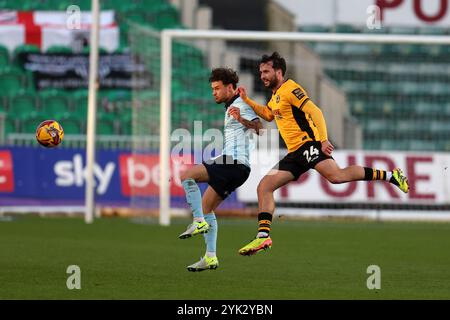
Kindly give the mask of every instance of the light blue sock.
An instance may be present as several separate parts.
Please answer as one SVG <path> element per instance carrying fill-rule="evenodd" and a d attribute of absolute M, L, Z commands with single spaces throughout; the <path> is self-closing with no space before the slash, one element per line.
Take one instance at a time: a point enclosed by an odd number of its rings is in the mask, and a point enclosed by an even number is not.
<path fill-rule="evenodd" d="M 209 225 L 209 229 L 208 233 L 205 233 L 204 236 L 206 245 L 206 249 L 207 253 L 215 253 L 216 251 L 216 247 L 218 228 L 216 217 L 213 211 L 212 213 L 205 214 L 204 218 Z"/>
<path fill-rule="evenodd" d="M 190 178 L 186 179 L 187 180 L 182 181 L 182 185 L 185 191 L 186 195 L 186 199 L 193 213 L 193 217 L 196 218 L 203 218 L 202 201 L 201 193 L 199 188 L 197 184 L 194 179 Z"/>

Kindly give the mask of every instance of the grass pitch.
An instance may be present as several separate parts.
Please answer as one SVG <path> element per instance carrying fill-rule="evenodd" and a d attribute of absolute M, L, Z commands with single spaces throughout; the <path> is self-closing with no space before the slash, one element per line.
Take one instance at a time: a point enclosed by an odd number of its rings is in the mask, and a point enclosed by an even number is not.
<path fill-rule="evenodd" d="M 298 221 L 275 219 L 271 234 L 274 243 L 272 250 L 249 257 L 238 256 L 237 250 L 250 241 L 256 232 L 256 220 L 227 219 L 219 217 L 218 254 L 220 264 L 218 269 L 195 273 L 187 272 L 186 266 L 198 260 L 204 253 L 203 235 L 181 241 L 178 237 L 190 220 L 174 220 L 170 227 L 160 227 L 156 222 L 141 224 L 122 218 L 106 218 L 98 220 L 92 225 L 86 225 L 80 218 L 43 218 L 24 216 L 13 220 L 0 222 L 0 299 L 245 299 L 450 299 L 450 224 L 442 223 L 371 222 L 345 221 Z M 66 272 L 68 265 L 78 265 L 81 269 L 81 290 L 67 290 L 66 283 L 69 276 Z M 381 269 L 381 289 L 369 290 L 366 285 L 369 265 L 378 265 Z"/>

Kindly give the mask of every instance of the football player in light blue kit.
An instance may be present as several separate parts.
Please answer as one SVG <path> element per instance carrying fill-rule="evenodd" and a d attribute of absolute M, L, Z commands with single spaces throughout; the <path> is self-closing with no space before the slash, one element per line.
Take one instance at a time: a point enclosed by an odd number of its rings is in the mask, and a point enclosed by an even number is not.
<path fill-rule="evenodd" d="M 231 69 L 223 68 L 217 68 L 212 70 L 209 80 L 211 84 L 212 93 L 217 104 L 225 103 L 224 142 L 223 154 L 193 167 L 181 173 L 181 181 L 186 194 L 187 201 L 193 213 L 193 223 L 189 225 L 186 231 L 179 235 L 179 239 L 186 239 L 198 234 L 204 234 L 206 246 L 206 253 L 199 261 L 187 267 L 188 271 L 200 271 L 217 268 L 219 263 L 216 254 L 216 247 L 218 227 L 214 211 L 223 200 L 246 181 L 250 173 L 249 153 L 251 148 L 248 135 L 248 129 L 254 129 L 258 135 L 262 125 L 252 108 L 244 102 L 236 91 L 238 79 L 236 72 Z M 197 182 L 207 182 L 209 185 L 202 197 Z"/>

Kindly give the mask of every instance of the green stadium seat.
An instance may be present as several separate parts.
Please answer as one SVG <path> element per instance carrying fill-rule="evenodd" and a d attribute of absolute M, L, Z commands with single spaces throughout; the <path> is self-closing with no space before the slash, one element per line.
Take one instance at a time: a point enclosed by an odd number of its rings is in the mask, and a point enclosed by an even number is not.
<path fill-rule="evenodd" d="M 392 26 L 388 28 L 389 33 L 394 34 L 401 34 L 412 35 L 417 34 L 418 29 L 414 27 L 394 26 Z"/>
<path fill-rule="evenodd" d="M 124 17 L 126 17 L 126 19 L 131 21 L 135 23 L 142 24 L 146 24 L 147 22 L 145 12 L 143 12 L 143 10 L 138 8 L 134 8 L 130 10 L 123 13 Z"/>
<path fill-rule="evenodd" d="M 329 55 L 334 56 L 341 53 L 342 51 L 342 44 L 340 43 L 330 43 L 322 42 L 316 44 L 314 49 L 318 54 L 323 55 Z"/>
<path fill-rule="evenodd" d="M 450 134 L 450 127 L 448 121 L 444 121 L 434 120 L 435 121 L 431 121 L 431 125 L 430 126 L 431 132 L 437 135 L 441 135 Z"/>
<path fill-rule="evenodd" d="M 413 151 L 433 151 L 437 149 L 435 146 L 435 143 L 432 142 L 427 140 L 420 140 L 414 139 L 409 142 L 409 149 Z"/>
<path fill-rule="evenodd" d="M 42 113 L 48 117 L 55 116 L 53 115 L 59 114 L 70 113 L 71 110 L 69 101 L 66 94 L 61 91 L 57 90 L 48 90 L 40 92 L 38 95 L 40 109 Z"/>
<path fill-rule="evenodd" d="M 381 106 L 381 110 L 380 111 L 384 116 L 388 117 L 392 115 L 396 110 L 392 102 L 388 101 L 386 101 L 383 103 L 376 104 L 377 106 Z"/>
<path fill-rule="evenodd" d="M 0 71 L 0 82 L 2 85 L 2 89 L 0 95 L 8 95 L 16 93 L 23 89 L 24 82 L 24 78 L 22 73 L 20 71 L 16 70 L 13 68 L 7 68 Z"/>
<path fill-rule="evenodd" d="M 380 150 L 381 148 L 381 140 L 377 139 L 364 139 L 363 146 L 365 150 Z"/>
<path fill-rule="evenodd" d="M 106 119 L 98 119 L 97 122 L 97 128 L 96 133 L 100 135 L 112 135 L 116 134 L 116 132 L 114 122 Z"/>
<path fill-rule="evenodd" d="M 342 81 L 339 83 L 339 87 L 347 93 L 355 93 L 363 92 L 367 91 L 367 87 L 368 83 L 359 81 L 345 80 L 346 81 Z"/>
<path fill-rule="evenodd" d="M 361 31 L 360 29 L 352 25 L 348 24 L 339 24 L 334 27 L 334 31 L 337 33 L 360 33 Z"/>
<path fill-rule="evenodd" d="M 372 29 L 366 28 L 362 28 L 362 33 L 367 34 L 386 34 L 388 33 L 388 29 L 386 27 L 382 27 L 378 29 L 376 28 Z"/>
<path fill-rule="evenodd" d="M 83 127 L 82 122 L 76 117 L 71 115 L 63 114 L 65 115 L 57 116 L 57 119 L 63 128 L 65 136 L 72 134 L 85 134 L 85 131 L 83 131 Z"/>
<path fill-rule="evenodd" d="M 450 92 L 449 87 L 449 83 L 433 82 L 428 82 L 424 84 L 425 89 L 427 93 L 431 93 L 433 95 L 449 95 Z"/>
<path fill-rule="evenodd" d="M 125 135 L 132 135 L 132 123 L 131 118 L 126 118 L 120 118 L 119 124 L 119 128 L 120 134 Z"/>
<path fill-rule="evenodd" d="M 130 107 L 132 106 L 124 106 L 120 108 L 117 108 L 115 111 L 115 115 L 116 119 L 126 119 L 127 121 L 131 121 L 132 117 L 133 109 Z M 144 102 L 140 101 L 142 107 L 144 106 Z"/>
<path fill-rule="evenodd" d="M 23 133 L 35 134 L 38 125 L 43 121 L 48 120 L 41 116 L 36 114 L 28 114 L 27 116 L 22 119 L 18 120 L 20 121 L 20 132 Z"/>
<path fill-rule="evenodd" d="M 75 5 L 79 6 L 82 11 L 89 11 L 91 8 L 91 0 L 86 0 L 66 1 L 68 0 L 56 1 L 52 0 L 52 4 L 50 8 L 54 10 L 66 11 L 69 6 L 71 5 Z"/>
<path fill-rule="evenodd" d="M 406 82 L 401 82 L 391 83 L 390 86 L 391 87 L 393 92 L 402 95 L 422 95 L 427 93 L 427 90 L 423 83 L 408 81 L 404 81 Z"/>
<path fill-rule="evenodd" d="M 131 105 L 132 95 L 131 90 L 100 90 L 99 93 L 99 97 L 102 106 L 111 111 L 113 111 L 119 108 L 125 107 L 129 107 Z"/>
<path fill-rule="evenodd" d="M 42 0 L 40 1 L 34 1 L 33 4 L 30 3 L 30 5 L 33 5 L 38 6 L 35 8 L 30 10 L 38 10 L 45 11 L 50 10 L 54 10 L 57 8 L 55 7 L 51 0 Z"/>
<path fill-rule="evenodd" d="M 13 60 L 14 64 L 19 65 L 19 55 L 23 53 L 40 53 L 40 48 L 34 45 L 24 44 L 17 46 L 13 51 Z"/>
<path fill-rule="evenodd" d="M 415 115 L 421 118 L 425 116 L 425 117 L 430 116 L 431 112 L 431 109 L 433 105 L 427 102 L 419 101 L 412 106 L 412 110 L 410 111 L 413 111 Z"/>
<path fill-rule="evenodd" d="M 415 45 L 407 44 L 381 44 L 380 47 L 381 51 L 378 54 L 382 55 L 381 59 L 386 59 L 384 60 L 389 61 L 402 62 L 404 59 L 404 57 L 409 57 L 413 55 L 415 51 Z"/>
<path fill-rule="evenodd" d="M 8 116 L 6 116 L 4 120 L 4 131 L 5 139 L 9 133 L 15 133 L 18 131 L 16 125 L 16 121 L 13 120 L 15 119 Z"/>
<path fill-rule="evenodd" d="M 379 149 L 384 150 L 399 150 L 402 148 L 402 144 L 399 143 L 399 142 L 392 139 L 387 139 L 385 140 L 381 140 L 379 147 Z"/>
<path fill-rule="evenodd" d="M 373 53 L 372 49 L 369 45 L 365 44 L 359 44 L 347 43 L 342 45 L 342 54 L 347 55 L 367 55 Z"/>
<path fill-rule="evenodd" d="M 425 46 L 421 45 L 423 46 L 416 46 L 418 47 L 417 52 L 418 50 L 417 55 L 421 55 L 422 59 L 427 57 L 428 56 L 434 57 L 439 59 L 440 54 L 441 55 L 446 55 L 447 53 L 445 49 L 445 46 L 439 45 L 429 45 Z"/>
<path fill-rule="evenodd" d="M 25 71 L 20 73 L 22 73 L 22 78 L 24 82 L 24 88 L 29 91 L 32 92 L 36 92 L 36 87 L 34 79 L 34 75 L 32 71 L 26 70 Z"/>
<path fill-rule="evenodd" d="M 326 26 L 320 25 L 307 25 L 303 26 L 300 26 L 298 30 L 300 31 L 298 32 L 315 33 L 320 33 L 329 32 L 330 30 L 330 28 Z"/>
<path fill-rule="evenodd" d="M 352 114 L 356 115 L 360 115 L 364 113 L 365 109 L 365 102 L 360 100 L 358 101 L 353 101 L 350 105 L 351 110 Z"/>
<path fill-rule="evenodd" d="M 377 133 L 385 133 L 394 129 L 395 129 L 395 126 L 393 121 L 389 121 L 385 119 L 380 119 L 368 118 L 366 123 L 364 127 L 368 132 Z"/>
<path fill-rule="evenodd" d="M 211 71 L 207 69 L 202 69 L 198 68 L 193 70 L 187 63 L 183 68 L 174 68 L 172 73 L 172 77 L 176 79 L 180 79 L 180 82 L 182 82 L 182 86 L 187 89 L 194 87 L 195 92 L 204 92 L 204 89 L 206 89 L 208 93 L 211 90 L 208 79 Z"/>
<path fill-rule="evenodd" d="M 449 116 L 450 118 L 450 102 L 446 103 L 448 104 L 443 104 L 442 107 L 443 114 L 446 116 Z"/>
<path fill-rule="evenodd" d="M 401 133 L 407 133 L 411 134 L 417 130 L 417 125 L 414 121 L 406 120 L 401 120 L 403 121 L 399 121 L 395 129 Z"/>
<path fill-rule="evenodd" d="M 25 11 L 29 11 L 40 10 L 42 9 L 42 5 L 40 1 L 24 1 L 21 8 L 20 9 Z"/>
<path fill-rule="evenodd" d="M 155 5 L 147 6 L 145 12 L 145 21 L 157 29 L 174 28 L 180 26 L 179 17 L 179 12 L 175 7 L 168 3 L 161 3 L 161 5 Z"/>
<path fill-rule="evenodd" d="M 140 100 L 145 100 L 152 101 L 156 103 L 159 103 L 160 95 L 159 91 L 149 90 L 144 90 L 140 91 L 135 91 L 133 94 L 133 98 Z"/>
<path fill-rule="evenodd" d="M 383 46 L 383 48 L 384 52 L 389 55 L 400 55 L 407 56 L 411 55 L 417 51 L 416 46 L 411 44 L 387 44 Z"/>
<path fill-rule="evenodd" d="M 422 35 L 444 35 L 448 34 L 449 29 L 441 27 L 435 27 L 427 26 L 425 27 L 420 27 L 418 31 L 419 34 Z"/>
<path fill-rule="evenodd" d="M 22 4 L 21 1 L 3 0 L 2 0 L 1 4 L 1 8 L 6 9 L 20 9 L 22 8 Z"/>
<path fill-rule="evenodd" d="M 199 98 L 198 94 L 190 91 L 183 90 L 177 91 L 173 91 L 172 89 L 172 100 L 174 104 L 180 104 L 184 101 L 194 100 L 199 99 Z"/>
<path fill-rule="evenodd" d="M 440 141 L 439 142 L 439 150 L 446 151 L 450 151 L 450 142 L 447 138 L 446 140 Z"/>
<path fill-rule="evenodd" d="M 88 94 L 83 89 L 73 94 L 70 102 L 71 108 L 71 115 L 83 123 L 87 122 L 88 108 Z M 103 117 L 113 119 L 115 118 L 114 114 L 110 111 L 105 109 L 105 108 L 101 103 L 101 99 L 97 99 L 96 112 L 96 118 Z"/>
<path fill-rule="evenodd" d="M 81 121 L 85 122 L 87 118 L 88 100 L 88 91 L 84 89 L 81 89 L 74 92 L 70 95 L 70 103 L 73 116 L 80 120 Z"/>
<path fill-rule="evenodd" d="M 9 111 L 10 116 L 13 116 L 18 119 L 23 119 L 36 116 L 38 114 L 36 106 L 36 98 L 34 94 L 26 91 L 23 91 L 11 96 L 10 100 Z"/>
<path fill-rule="evenodd" d="M 4 97 L 0 97 L 0 113 L 3 112 L 8 112 L 9 101 L 9 97 L 5 96 Z"/>
<path fill-rule="evenodd" d="M 130 53 L 130 49 L 127 43 L 126 42 L 124 43 L 121 42 L 119 45 L 119 47 L 114 50 L 113 53 L 118 54 L 123 54 Z"/>
<path fill-rule="evenodd" d="M 179 93 L 184 92 L 185 90 L 183 83 L 178 79 L 173 79 L 171 83 L 172 89 L 172 95 L 174 96 Z"/>
<path fill-rule="evenodd" d="M 203 54 L 202 50 L 190 44 L 178 41 L 174 41 L 173 46 L 173 55 L 176 59 L 177 60 L 187 57 L 194 57 L 200 60 L 203 60 Z"/>
<path fill-rule="evenodd" d="M 137 4 L 131 1 L 113 0 L 108 0 L 110 1 L 105 1 L 104 7 L 107 8 L 116 10 L 119 13 L 125 12 L 129 12 L 131 10 L 138 9 L 139 7 Z"/>
<path fill-rule="evenodd" d="M 193 82 L 187 82 L 186 85 L 186 89 L 190 90 L 198 96 L 196 97 L 204 97 L 206 96 L 211 97 L 212 100 L 211 93 L 211 88 L 207 80 L 209 78 L 205 77 L 207 78 L 200 78 L 204 81 L 197 82 L 199 81 Z"/>
<path fill-rule="evenodd" d="M 85 54 L 89 54 L 90 52 L 90 46 L 86 46 L 82 49 L 81 53 Z M 105 48 L 99 47 L 98 52 L 100 54 L 105 54 L 109 52 L 105 49 Z"/>
<path fill-rule="evenodd" d="M 0 66 L 8 66 L 10 63 L 9 51 L 8 50 L 5 46 L 1 45 L 0 46 Z"/>
<path fill-rule="evenodd" d="M 53 45 L 55 46 L 50 46 L 50 47 L 46 49 L 46 53 L 64 54 L 71 54 L 73 49 L 67 46 Z"/>
<path fill-rule="evenodd" d="M 114 121 L 117 117 L 116 113 L 113 112 L 104 108 L 102 105 L 98 105 L 97 108 L 97 120 L 103 120 Z"/>
<path fill-rule="evenodd" d="M 440 47 L 439 45 L 440 57 L 441 59 L 448 59 L 448 58 L 450 55 L 450 45 L 441 45 Z M 445 60 L 447 61 L 449 60 Z"/>
<path fill-rule="evenodd" d="M 119 124 L 119 134 L 125 136 L 132 136 L 133 134 L 132 126 L 130 122 L 128 123 L 122 122 L 122 120 Z"/>

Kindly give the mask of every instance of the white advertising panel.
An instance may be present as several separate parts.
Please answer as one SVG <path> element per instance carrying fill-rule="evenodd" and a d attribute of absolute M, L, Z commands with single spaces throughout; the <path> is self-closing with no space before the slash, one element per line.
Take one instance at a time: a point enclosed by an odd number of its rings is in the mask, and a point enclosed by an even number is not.
<path fill-rule="evenodd" d="M 410 189 L 409 194 L 404 194 L 395 186 L 384 181 L 362 181 L 339 184 L 331 184 L 314 170 L 310 170 L 304 174 L 296 181 L 292 182 L 276 191 L 274 195 L 277 202 L 282 203 L 303 203 L 307 202 L 326 203 L 372 203 L 395 204 L 423 204 L 427 205 L 444 204 L 450 204 L 450 153 L 388 152 L 379 151 L 375 152 L 355 151 L 334 151 L 333 157 L 341 168 L 351 165 L 358 165 L 385 170 L 391 170 L 397 167 L 401 168 L 408 178 Z M 238 199 L 245 202 L 257 202 L 256 187 L 260 181 L 278 161 L 277 153 L 269 150 L 259 150 L 252 153 L 252 170 L 249 178 L 244 185 L 237 189 Z"/>

